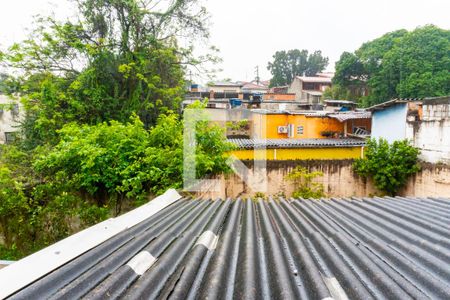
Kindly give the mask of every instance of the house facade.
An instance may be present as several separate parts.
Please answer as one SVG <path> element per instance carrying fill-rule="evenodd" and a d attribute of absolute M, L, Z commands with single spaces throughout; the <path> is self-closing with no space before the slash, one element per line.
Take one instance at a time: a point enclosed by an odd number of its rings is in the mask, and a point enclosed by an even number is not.
<path fill-rule="evenodd" d="M 21 104 L 18 100 L 14 100 L 9 97 L 5 95 L 0 95 L 0 144 L 8 143 L 14 141 L 15 133 L 19 131 L 20 122 L 23 116 L 23 108 Z"/>
<path fill-rule="evenodd" d="M 304 102 L 312 104 L 316 104 L 320 103 L 324 91 L 332 85 L 332 78 L 324 76 L 323 77 L 319 76 L 296 76 L 291 84 L 288 89 L 289 93 L 296 93 L 296 101 Z"/>
<path fill-rule="evenodd" d="M 426 99 L 422 102 L 418 115 L 410 114 L 407 116 L 406 129 L 406 138 L 412 141 L 415 146 L 421 149 L 421 159 L 431 163 L 439 163 L 450 164 L 450 97 L 442 97 L 440 98 Z"/>
<path fill-rule="evenodd" d="M 383 138 L 391 142 L 407 139 L 411 141 L 413 145 L 421 150 L 420 158 L 426 162 L 450 164 L 450 97 L 439 97 L 435 98 L 415 99 L 396 99 L 379 104 L 369 108 L 372 113 L 372 138 Z"/>
<path fill-rule="evenodd" d="M 253 110 L 250 120 L 253 125 L 252 137 L 259 139 L 313 139 L 336 138 L 347 137 L 362 131 L 370 133 L 371 127 L 370 113 L 364 112 L 345 112 L 341 113 L 320 111 L 313 112 L 279 111 Z"/>
<path fill-rule="evenodd" d="M 219 93 L 229 93 L 227 94 L 240 93 L 242 90 L 243 84 L 236 83 L 230 82 L 216 82 L 208 84 L 208 89 L 207 87 L 208 92 Z"/>

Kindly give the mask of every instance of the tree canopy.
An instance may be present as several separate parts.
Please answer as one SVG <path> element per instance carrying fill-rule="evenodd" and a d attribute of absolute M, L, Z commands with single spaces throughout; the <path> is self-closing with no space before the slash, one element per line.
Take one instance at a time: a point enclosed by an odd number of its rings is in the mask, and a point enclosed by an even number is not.
<path fill-rule="evenodd" d="M 40 17 L 37 21 L 38 25 L 33 31 L 29 38 L 22 42 L 14 44 L 0 55 L 2 63 L 10 68 L 19 69 L 23 74 L 20 78 L 19 91 L 25 100 L 28 114 L 25 128 L 27 136 L 34 137 L 37 145 L 48 137 L 44 131 L 59 129 L 65 123 L 75 121 L 90 124 L 111 120 L 126 122 L 134 112 L 139 116 L 147 128 L 155 123 L 159 114 L 168 110 L 177 110 L 182 99 L 184 88 L 184 73 L 187 65 L 196 65 L 212 57 L 196 57 L 192 55 L 193 43 L 183 48 L 178 45 L 179 37 L 189 35 L 204 39 L 209 35 L 205 25 L 207 14 L 204 8 L 198 6 L 196 0 L 167 1 L 107 0 L 77 0 L 78 19 L 60 22 L 52 18 Z"/>
<path fill-rule="evenodd" d="M 325 69 L 328 64 L 328 58 L 323 56 L 321 51 L 319 50 L 309 54 L 308 50 L 302 50 L 294 49 L 287 51 L 277 51 L 273 56 L 273 61 L 268 63 L 268 69 L 273 76 L 270 83 L 271 86 L 281 86 L 290 84 L 295 77 L 300 75 L 313 76 Z"/>
<path fill-rule="evenodd" d="M 0 145 L 0 259 L 15 259 L 37 250 L 85 227 L 134 207 L 163 192 L 168 188 L 181 188 L 183 183 L 183 124 L 180 106 L 184 91 L 186 70 L 190 66 L 200 68 L 203 62 L 216 60 L 213 55 L 193 56 L 193 38 L 207 39 L 207 12 L 194 0 L 149 0 L 75 0 L 78 17 L 62 22 L 46 17 L 39 17 L 35 28 L 27 39 L 0 53 L 0 63 L 8 70 L 18 70 L 10 74 L 0 75 L 0 92 L 19 95 L 26 111 L 21 133 L 13 145 Z M 228 171 L 226 152 L 231 149 L 225 138 L 224 129 L 202 121 L 197 127 L 196 178 Z M 195 108 L 205 108 L 205 103 L 196 103 Z M 189 38 L 180 47 L 180 38 Z"/>
<path fill-rule="evenodd" d="M 373 179 L 376 187 L 381 191 L 390 195 L 394 195 L 406 184 L 409 177 L 420 170 L 418 162 L 419 150 L 410 144 L 408 140 L 396 141 L 390 144 L 384 139 L 380 138 L 379 140 L 374 139 L 370 139 L 367 144 L 364 158 L 356 160 L 353 166 L 356 173 L 364 177 Z"/>
<path fill-rule="evenodd" d="M 350 92 L 350 97 L 354 99 L 361 99 L 365 106 L 371 105 L 386 101 L 392 98 L 400 97 L 407 98 L 417 98 L 448 95 L 450 91 L 450 30 L 444 30 L 432 25 L 427 25 L 409 32 L 405 30 L 400 30 L 388 33 L 372 41 L 365 43 L 353 53 L 344 52 L 336 65 L 336 73 L 334 79 L 335 91 L 345 89 Z M 361 87 L 367 87 L 370 94 L 366 97 L 359 92 Z M 349 96 L 346 92 L 338 94 L 338 96 Z"/>

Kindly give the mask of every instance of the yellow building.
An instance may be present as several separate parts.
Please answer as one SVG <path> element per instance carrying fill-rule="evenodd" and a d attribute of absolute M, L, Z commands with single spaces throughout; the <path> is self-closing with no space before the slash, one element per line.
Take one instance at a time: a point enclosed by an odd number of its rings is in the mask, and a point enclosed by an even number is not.
<path fill-rule="evenodd" d="M 357 132 L 365 132 L 369 133 L 371 128 L 371 116 L 370 112 L 330 112 L 322 111 L 288 112 L 261 110 L 253 110 L 251 115 L 250 120 L 253 125 L 252 137 L 258 139 L 281 139 L 285 138 L 296 139 L 319 139 L 335 137 L 346 137 Z"/>
<path fill-rule="evenodd" d="M 236 149 L 232 151 L 232 155 L 241 160 L 331 160 L 338 160 L 362 158 L 364 154 L 364 140 L 358 139 L 304 139 L 300 140 L 288 139 L 269 139 L 265 140 L 257 139 L 230 139 L 229 141 L 236 145 Z"/>

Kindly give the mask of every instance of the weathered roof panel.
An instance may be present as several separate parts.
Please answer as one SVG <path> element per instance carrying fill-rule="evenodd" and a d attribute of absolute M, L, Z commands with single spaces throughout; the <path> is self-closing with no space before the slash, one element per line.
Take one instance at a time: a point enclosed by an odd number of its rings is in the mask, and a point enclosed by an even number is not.
<path fill-rule="evenodd" d="M 397 98 L 378 104 L 374 105 L 366 109 L 366 110 L 371 111 L 381 110 L 388 107 L 398 104 L 406 103 L 411 102 L 422 101 L 422 99 L 420 98 Z"/>
<path fill-rule="evenodd" d="M 341 112 L 328 114 L 329 117 L 332 118 L 336 119 L 341 122 L 347 121 L 348 120 L 365 119 L 369 119 L 373 116 L 372 115 L 370 111 L 351 111 L 347 112 Z"/>
<path fill-rule="evenodd" d="M 386 198 L 298 200 L 179 200 L 148 219 L 79 256 L 13 295 L 10 299 L 51 298 L 116 299 L 120 297 L 128 299 L 184 299 L 188 298 L 205 299 L 231 298 L 240 299 L 348 299 L 370 299 L 377 298 L 402 299 L 423 298 L 450 299 L 450 229 L 450 199 L 438 198 Z"/>
<path fill-rule="evenodd" d="M 355 139 L 347 138 L 345 139 L 229 139 L 229 141 L 241 149 L 268 148 L 310 148 L 333 147 L 351 147 L 364 146 L 366 141 L 359 139 Z"/>

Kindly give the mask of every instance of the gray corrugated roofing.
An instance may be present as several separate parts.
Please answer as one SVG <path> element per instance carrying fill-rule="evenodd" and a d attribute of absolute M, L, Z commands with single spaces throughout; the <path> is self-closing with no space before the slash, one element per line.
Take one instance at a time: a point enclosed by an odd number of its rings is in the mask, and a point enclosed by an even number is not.
<path fill-rule="evenodd" d="M 371 112 L 369 111 L 352 111 L 348 112 L 344 112 L 332 113 L 328 115 L 330 117 L 336 119 L 341 122 L 348 121 L 346 120 L 366 119 L 370 119 L 371 117 Z"/>
<path fill-rule="evenodd" d="M 137 299 L 194 299 L 330 299 L 406 299 L 419 298 L 450 299 L 450 199 L 436 198 L 386 198 L 368 199 L 286 200 L 253 201 L 249 200 L 179 200 L 146 220 L 99 245 L 13 295 L 11 299 L 71 299 L 75 298 L 94 299 L 116 298 Z"/>
<path fill-rule="evenodd" d="M 232 143 L 241 149 L 268 148 L 310 148 L 335 147 L 347 147 L 364 146 L 366 141 L 359 139 L 344 138 L 346 139 L 228 139 L 228 141 Z"/>
<path fill-rule="evenodd" d="M 368 108 L 366 108 L 366 110 L 371 111 L 379 110 L 398 104 L 412 102 L 418 101 L 422 101 L 424 99 L 420 98 L 397 98 L 378 104 L 374 105 Z"/>

